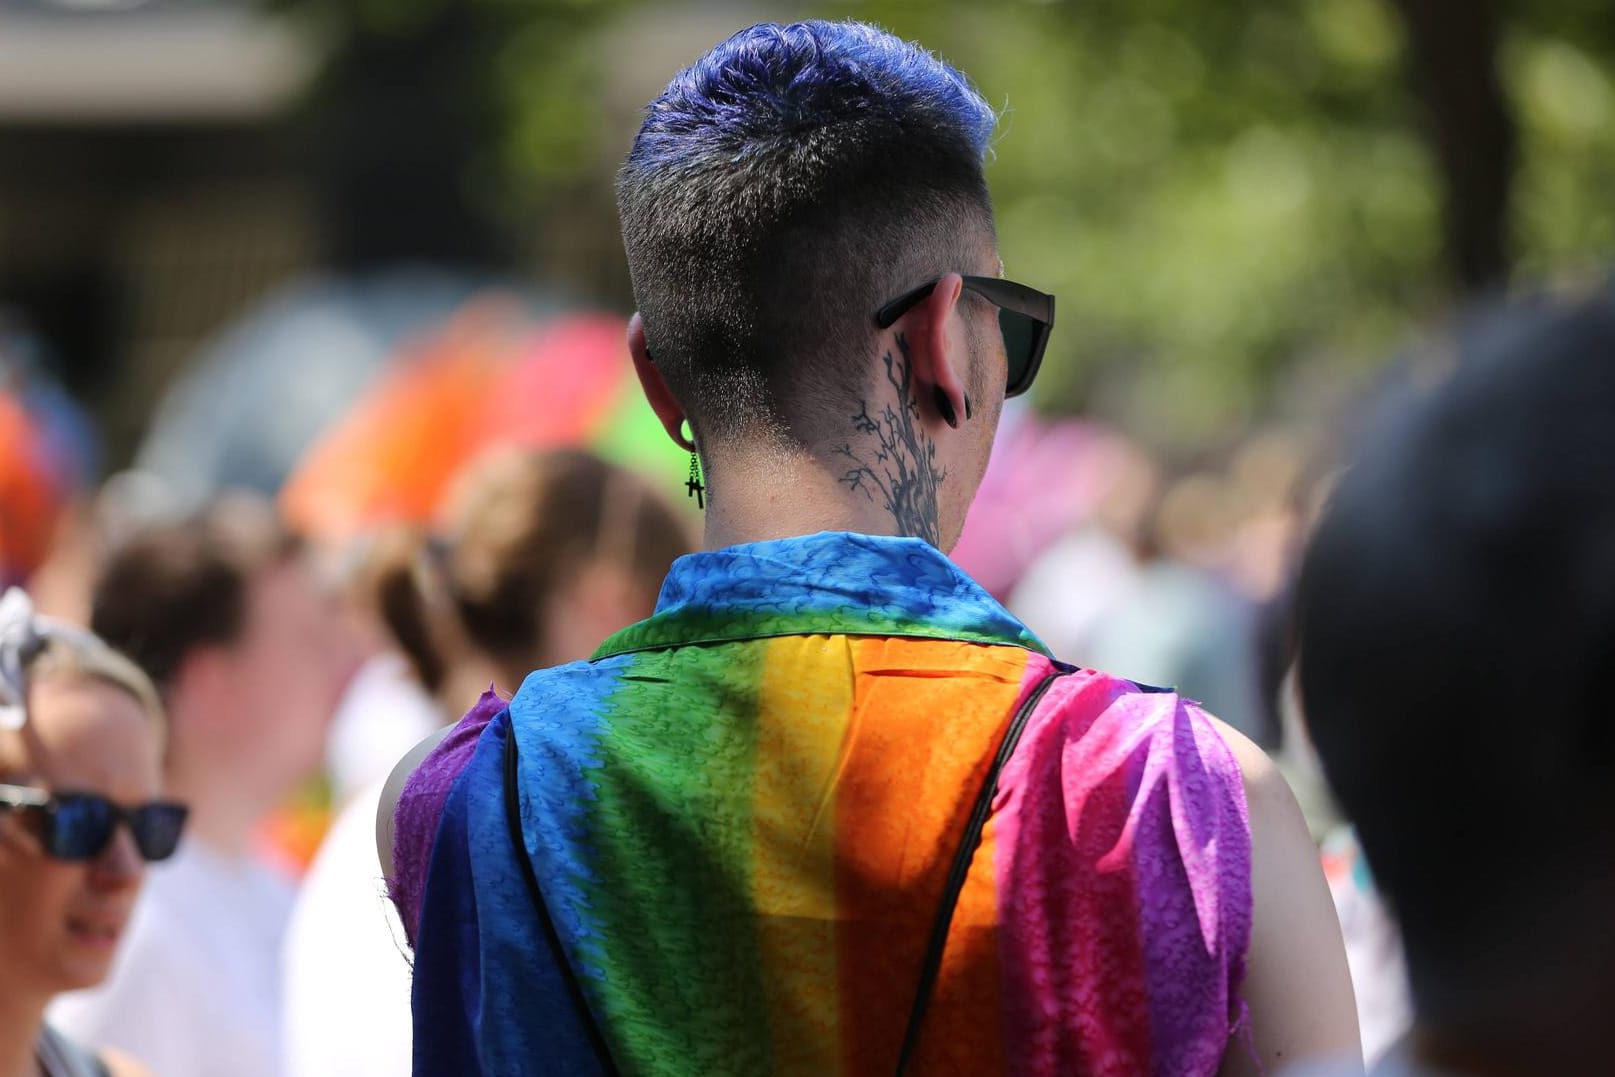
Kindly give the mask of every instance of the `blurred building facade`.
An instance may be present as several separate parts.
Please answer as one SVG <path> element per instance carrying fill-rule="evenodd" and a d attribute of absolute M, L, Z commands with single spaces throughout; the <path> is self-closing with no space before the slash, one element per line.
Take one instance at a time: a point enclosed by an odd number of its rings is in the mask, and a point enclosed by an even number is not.
<path fill-rule="evenodd" d="M 241 3 L 9 2 L 0 5 L 0 303 L 37 335 L 69 388 L 93 406 L 114 460 L 125 457 L 139 436 L 161 387 L 202 340 L 272 285 L 308 265 L 314 254 L 312 217 L 297 138 L 286 120 L 286 107 L 303 88 L 314 66 L 310 49 L 286 27 Z"/>

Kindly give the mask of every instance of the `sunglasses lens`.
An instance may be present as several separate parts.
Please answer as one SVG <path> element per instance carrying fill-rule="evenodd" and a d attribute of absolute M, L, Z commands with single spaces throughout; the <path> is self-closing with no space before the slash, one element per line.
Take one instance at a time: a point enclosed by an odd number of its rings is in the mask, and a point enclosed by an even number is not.
<path fill-rule="evenodd" d="M 169 858 L 176 850 L 182 835 L 187 815 L 187 807 L 177 804 L 155 803 L 142 806 L 130 812 L 131 829 L 142 856 L 146 861 L 159 861 Z"/>
<path fill-rule="evenodd" d="M 999 312 L 1000 329 L 1005 346 L 1008 363 L 1007 391 L 1010 396 L 1025 390 L 1028 386 L 1023 384 L 1030 370 L 1040 326 L 1035 320 L 1021 313 L 1001 308 Z"/>
<path fill-rule="evenodd" d="M 50 856 L 66 860 L 80 860 L 94 857 L 104 849 L 110 840 L 116 821 L 116 814 L 111 804 L 101 796 L 67 795 L 59 798 L 51 815 L 46 844 Z"/>

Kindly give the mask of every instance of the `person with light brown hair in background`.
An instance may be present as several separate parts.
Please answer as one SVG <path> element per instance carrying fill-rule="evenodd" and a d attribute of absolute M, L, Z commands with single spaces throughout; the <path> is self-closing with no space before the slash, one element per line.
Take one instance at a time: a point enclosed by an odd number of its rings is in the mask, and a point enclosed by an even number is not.
<path fill-rule="evenodd" d="M 491 683 L 507 694 L 515 690 L 531 669 L 589 654 L 610 633 L 649 614 L 668 564 L 693 549 L 693 535 L 685 520 L 639 477 L 588 452 L 573 450 L 542 452 L 514 449 L 495 453 L 472 465 L 449 498 L 442 532 L 431 538 L 399 531 L 380 542 L 370 566 L 377 608 L 424 686 L 442 701 L 447 713 L 462 714 Z"/>
<path fill-rule="evenodd" d="M 255 856 L 254 839 L 265 816 L 320 766 L 329 720 L 358 659 L 336 607 L 321 590 L 298 540 L 283 529 L 266 502 L 238 494 L 193 518 L 147 527 L 111 553 L 94 591 L 92 625 L 100 636 L 129 655 L 157 684 L 173 724 L 166 771 L 169 789 L 191 806 L 191 839 L 171 864 L 155 874 L 130 930 L 129 943 L 103 988 L 59 1002 L 52 1017 L 87 1042 L 130 1050 L 165 1077 L 279 1077 L 279 949 L 293 898 L 290 883 Z"/>
<path fill-rule="evenodd" d="M 0 1077 L 135 1077 L 146 1070 L 115 1051 L 92 1054 L 43 1022 L 47 1003 L 58 992 L 97 985 L 109 972 L 142 885 L 146 863 L 173 855 L 186 822 L 186 806 L 161 797 L 161 768 L 166 732 L 163 708 L 148 678 L 130 661 L 87 632 L 35 615 L 27 595 L 15 588 L 0 599 L 0 969 Z"/>
<path fill-rule="evenodd" d="M 636 475 L 585 452 L 510 449 L 494 453 L 468 469 L 451 495 L 436 535 L 403 528 L 377 538 L 360 583 L 423 685 L 441 702 L 445 719 L 464 712 L 480 695 L 497 707 L 515 691 L 530 669 L 586 657 L 609 634 L 652 613 L 660 584 L 673 561 L 694 548 L 685 520 Z M 401 929 L 386 890 L 375 846 L 375 822 L 382 782 L 357 795 L 340 816 L 310 870 L 294 911 L 286 947 L 285 1052 L 287 1072 L 303 1077 L 380 1077 L 411 1072 L 410 975 Z"/>

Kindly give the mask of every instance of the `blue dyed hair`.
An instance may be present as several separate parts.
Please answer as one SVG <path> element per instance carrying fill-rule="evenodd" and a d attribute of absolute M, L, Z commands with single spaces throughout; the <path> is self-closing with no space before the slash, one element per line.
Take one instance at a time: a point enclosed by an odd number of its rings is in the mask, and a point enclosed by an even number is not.
<path fill-rule="evenodd" d="M 768 151 L 777 141 L 810 129 L 850 123 L 871 114 L 896 123 L 925 123 L 964 139 L 978 158 L 984 157 L 998 117 L 962 73 L 920 47 L 865 23 L 812 21 L 789 25 L 759 24 L 740 31 L 675 76 L 663 94 L 651 103 L 623 171 L 641 175 L 665 168 L 700 168 L 706 161 Z"/>
<path fill-rule="evenodd" d="M 863 389 L 874 358 L 873 311 L 908 287 L 951 270 L 979 272 L 992 241 L 991 213 L 982 168 L 997 117 L 965 76 L 924 49 L 864 23 L 811 21 L 789 25 L 759 24 L 737 33 L 680 73 L 651 105 L 618 178 L 618 197 L 625 247 L 650 351 L 703 434 L 721 436 L 745 433 L 761 422 L 811 441 L 815 414 Z"/>

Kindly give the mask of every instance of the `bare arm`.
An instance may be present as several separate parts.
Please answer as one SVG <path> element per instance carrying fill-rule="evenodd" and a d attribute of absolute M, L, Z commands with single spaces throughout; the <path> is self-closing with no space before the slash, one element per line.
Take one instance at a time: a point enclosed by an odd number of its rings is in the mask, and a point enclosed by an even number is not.
<path fill-rule="evenodd" d="M 1254 1060 L 1243 1032 L 1233 1036 L 1225 1053 L 1218 1077 L 1269 1077 L 1294 1062 L 1335 1058 L 1362 1061 L 1354 997 L 1338 920 L 1321 868 L 1318 853 L 1290 788 L 1265 754 L 1241 734 L 1218 721 L 1217 728 L 1231 748 L 1243 771 L 1251 824 L 1254 911 L 1247 974 L 1242 991 L 1256 1053 Z"/>
<path fill-rule="evenodd" d="M 113 1049 L 104 1049 L 98 1054 L 112 1077 L 153 1077 L 152 1072 L 136 1059 Z"/>
<path fill-rule="evenodd" d="M 430 734 L 407 753 L 394 767 L 382 789 L 377 811 L 376 826 L 377 851 L 384 877 L 391 879 L 393 872 L 394 817 L 398 801 L 408 779 L 426 758 L 453 730 L 454 725 L 448 725 Z"/>

